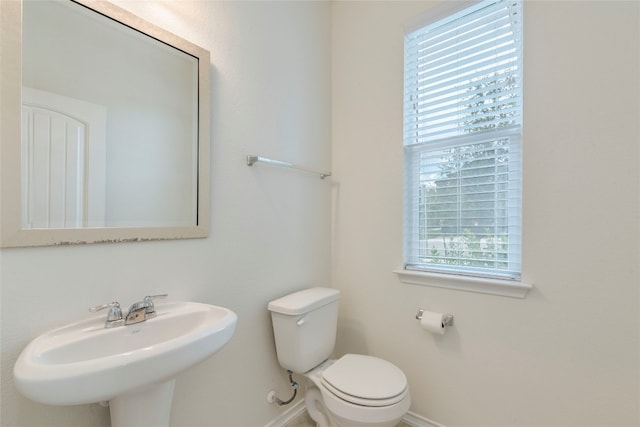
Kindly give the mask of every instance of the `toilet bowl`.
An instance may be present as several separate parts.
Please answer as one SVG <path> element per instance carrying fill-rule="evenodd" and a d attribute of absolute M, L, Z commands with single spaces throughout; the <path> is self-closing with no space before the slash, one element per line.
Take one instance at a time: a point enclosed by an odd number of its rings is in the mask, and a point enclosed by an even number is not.
<path fill-rule="evenodd" d="M 310 416 L 316 422 L 318 427 L 395 427 L 410 408 L 410 395 L 405 376 L 401 370 L 385 360 L 365 355 L 348 354 L 337 360 L 328 360 L 319 366 L 304 374 L 307 384 L 305 403 Z"/>
<path fill-rule="evenodd" d="M 303 375 L 306 381 L 305 405 L 309 414 L 319 427 L 394 427 L 409 410 L 410 395 L 406 377 L 400 369 L 388 361 L 367 355 L 347 354 L 338 359 L 329 359 L 335 345 L 338 313 L 339 291 L 330 288 L 316 287 L 291 294 L 270 302 L 267 307 L 271 313 L 277 357 L 281 366 L 289 371 Z"/>

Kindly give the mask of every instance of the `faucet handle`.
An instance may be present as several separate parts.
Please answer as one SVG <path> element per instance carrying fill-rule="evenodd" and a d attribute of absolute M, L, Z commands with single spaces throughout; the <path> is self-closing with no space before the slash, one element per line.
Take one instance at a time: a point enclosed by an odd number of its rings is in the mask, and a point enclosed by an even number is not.
<path fill-rule="evenodd" d="M 90 308 L 89 311 L 92 312 L 96 312 L 108 308 L 107 318 L 105 323 L 105 327 L 109 328 L 122 325 L 124 322 L 120 304 L 116 300 L 108 304 L 105 304 Z"/>
<path fill-rule="evenodd" d="M 168 294 L 167 293 L 163 294 L 151 295 L 145 296 L 144 300 L 147 301 L 151 301 L 155 298 L 164 298 L 168 297 Z"/>
<path fill-rule="evenodd" d="M 120 305 L 117 301 L 113 301 L 113 302 L 106 304 L 101 305 L 90 308 L 89 309 L 90 312 L 96 312 L 104 309 L 109 308 L 107 316 L 108 320 L 118 320 L 118 318 L 122 318 L 122 314 Z"/>
<path fill-rule="evenodd" d="M 154 299 L 159 298 L 164 298 L 168 297 L 168 294 L 159 294 L 157 295 L 151 295 L 145 296 L 144 301 L 144 302 L 148 303 L 146 310 L 146 317 L 148 318 L 155 317 L 156 315 L 154 303 Z"/>

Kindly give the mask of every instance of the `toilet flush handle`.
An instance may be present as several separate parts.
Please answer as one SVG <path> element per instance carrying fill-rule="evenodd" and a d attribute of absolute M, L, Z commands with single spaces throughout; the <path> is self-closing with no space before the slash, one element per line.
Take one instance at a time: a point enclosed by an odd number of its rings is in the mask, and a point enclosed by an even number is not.
<path fill-rule="evenodd" d="M 298 325 L 296 326 L 302 326 L 306 321 L 307 316 L 306 315 L 297 320 L 296 324 Z"/>

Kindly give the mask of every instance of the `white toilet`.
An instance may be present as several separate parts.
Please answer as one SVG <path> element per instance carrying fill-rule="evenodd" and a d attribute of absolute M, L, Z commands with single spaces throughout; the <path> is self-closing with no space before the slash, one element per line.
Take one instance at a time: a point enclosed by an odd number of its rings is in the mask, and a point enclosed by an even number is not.
<path fill-rule="evenodd" d="M 334 348 L 337 326 L 339 291 L 330 288 L 316 287 L 293 293 L 270 302 L 267 307 L 271 313 L 278 361 L 283 368 L 305 376 L 307 385 L 305 401 L 307 411 L 319 427 L 394 427 L 410 408 L 410 396 L 406 376 L 399 368 L 387 361 L 371 356 L 348 354 L 336 360 L 328 360 Z"/>

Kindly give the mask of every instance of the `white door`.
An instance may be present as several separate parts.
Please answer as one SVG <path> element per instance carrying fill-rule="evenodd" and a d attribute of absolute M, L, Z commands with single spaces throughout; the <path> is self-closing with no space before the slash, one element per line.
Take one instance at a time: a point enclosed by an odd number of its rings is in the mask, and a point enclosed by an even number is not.
<path fill-rule="evenodd" d="M 23 88 L 22 111 L 22 174 L 23 228 L 54 228 L 99 227 L 105 225 L 106 165 L 106 108 L 95 104 L 29 88 Z"/>

